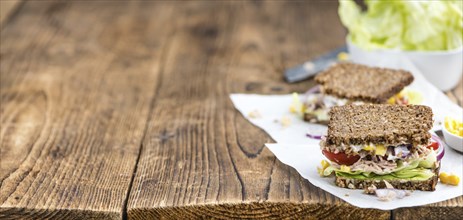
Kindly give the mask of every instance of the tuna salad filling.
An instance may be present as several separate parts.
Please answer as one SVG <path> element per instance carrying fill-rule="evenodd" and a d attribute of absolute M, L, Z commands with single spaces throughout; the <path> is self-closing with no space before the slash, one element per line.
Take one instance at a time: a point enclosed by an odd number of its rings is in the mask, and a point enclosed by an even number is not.
<path fill-rule="evenodd" d="M 363 102 L 359 101 L 352 102 L 351 100 L 340 98 L 322 93 L 315 93 L 311 94 L 308 94 L 306 99 L 304 103 L 304 113 L 311 115 L 315 119 L 319 121 L 325 121 L 329 120 L 328 111 L 329 113 L 330 108 L 336 106 L 340 106 L 352 103 L 357 104 L 363 104 Z"/>
<path fill-rule="evenodd" d="M 346 171 L 347 170 L 350 172 L 369 172 L 381 175 L 387 174 L 398 171 L 412 164 L 416 163 L 417 167 L 432 168 L 436 159 L 436 153 L 432 150 L 428 150 L 426 153 L 422 154 L 415 153 L 414 155 L 409 157 L 405 159 L 400 159 L 388 160 L 382 156 L 366 157 L 360 159 L 353 164 L 349 166 L 341 165 L 337 164 L 336 162 L 332 162 L 333 168 L 342 170 L 341 169 L 341 166 L 345 166 L 342 169 Z"/>
<path fill-rule="evenodd" d="M 315 87 L 310 90 L 306 93 L 305 100 L 303 100 L 303 112 L 308 120 L 313 122 L 320 121 L 329 121 L 329 116 L 328 114 L 331 107 L 344 105 L 349 104 L 361 105 L 367 103 L 362 101 L 356 100 L 351 100 L 330 95 L 323 92 L 323 87 Z M 390 98 L 386 103 L 393 104 L 400 104 L 404 105 L 409 104 L 420 104 L 422 100 L 420 94 L 414 91 L 404 89 L 399 93 Z"/>
<path fill-rule="evenodd" d="M 426 180 L 434 175 L 432 169 L 438 168 L 439 164 L 437 160 L 436 151 L 430 148 L 426 145 L 413 146 L 409 144 L 399 144 L 396 146 L 375 145 L 371 144 L 355 146 L 345 146 L 344 150 L 350 149 L 351 154 L 341 151 L 342 148 L 333 149 L 332 145 L 327 147 L 324 139 L 320 143 L 323 154 L 332 161 L 327 167 L 320 172 L 320 175 L 328 176 L 334 173 L 338 176 L 360 179 L 368 178 L 369 179 L 405 179 L 409 178 L 415 180 Z"/>
<path fill-rule="evenodd" d="M 335 145 L 328 145 L 325 138 L 322 138 L 320 142 L 320 149 L 328 151 L 334 153 L 338 153 L 342 152 L 348 155 L 360 155 L 362 158 L 368 155 L 374 156 L 378 155 L 383 156 L 387 155 L 387 160 L 401 159 L 405 159 L 410 156 L 416 155 L 415 153 L 421 154 L 425 153 L 430 150 L 425 146 L 429 145 L 419 145 L 414 147 L 410 144 L 402 143 L 397 143 L 389 146 L 373 144 L 359 145 L 350 145 L 342 144 L 337 146 Z M 431 141 L 428 142 L 431 143 Z"/>

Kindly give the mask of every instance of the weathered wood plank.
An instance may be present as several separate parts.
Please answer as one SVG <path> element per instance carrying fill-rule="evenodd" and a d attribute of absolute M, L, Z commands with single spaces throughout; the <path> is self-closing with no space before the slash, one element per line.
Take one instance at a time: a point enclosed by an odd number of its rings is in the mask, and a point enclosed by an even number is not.
<path fill-rule="evenodd" d="M 30 1 L 25 3 L 18 15 L 1 31 L 0 102 L 1 125 L 0 140 L 0 219 L 39 218 L 88 219 L 92 218 L 113 219 L 121 218 L 141 145 L 157 80 L 164 42 L 169 32 L 162 32 L 165 23 L 172 18 L 167 6 L 161 9 L 152 7 L 144 11 L 144 3 L 99 1 L 91 4 L 81 1 L 72 2 Z M 159 15 L 159 19 L 151 19 L 152 13 Z"/>
<path fill-rule="evenodd" d="M 454 89 L 451 90 L 444 93 L 449 97 L 450 101 L 451 100 L 457 104 L 461 106 L 462 106 L 463 102 L 463 77 Z"/>
<path fill-rule="evenodd" d="M 264 132 L 248 123 L 233 107 L 228 95 L 233 92 L 266 93 L 286 93 L 292 91 L 303 91 L 309 88 L 313 82 L 308 81 L 290 86 L 281 79 L 283 69 L 301 62 L 310 57 L 343 44 L 344 32 L 336 18 L 336 2 L 309 4 L 271 1 L 267 2 L 205 2 L 183 3 L 176 6 L 176 15 L 189 14 L 188 18 L 180 16 L 176 21 L 176 34 L 172 37 L 161 84 L 156 94 L 156 101 L 149 124 L 128 204 L 128 219 L 158 218 L 179 219 L 204 217 L 225 218 L 257 218 L 264 219 L 287 218 L 317 218 L 338 219 L 342 217 L 388 219 L 391 212 L 356 208 L 315 187 L 299 176 L 295 170 L 279 162 L 263 144 L 272 141 Z M 333 28 L 322 28 L 323 34 L 318 33 L 322 15 L 317 12 L 322 10 Z"/>
<path fill-rule="evenodd" d="M 356 218 L 389 219 L 390 212 L 356 208 L 315 187 L 299 176 L 295 170 L 280 163 L 262 144 L 272 141 L 264 132 L 248 123 L 232 106 L 227 94 L 235 92 L 272 93 L 302 92 L 313 85 L 311 80 L 288 86 L 281 78 L 284 69 L 343 44 L 345 33 L 336 16 L 336 2 L 188 2 L 162 2 L 156 1 L 130 2 L 99 1 L 91 4 L 84 2 L 61 3 L 32 1 L 27 3 L 17 16 L 1 33 L 0 58 L 0 218 L 120 218 L 129 192 L 128 217 L 132 219 L 152 218 L 191 218 L 208 216 L 218 218 Z M 438 217 L 451 219 L 461 215 L 462 197 L 428 206 L 393 211 L 395 218 Z M 461 84 L 449 94 L 461 103 L 463 97 Z M 135 168 L 137 172 L 129 193 L 131 179 Z M 135 166 L 140 149 L 140 162 Z M 146 126 L 148 133 L 143 137 Z"/>
<path fill-rule="evenodd" d="M 3 0 L 1 1 L 0 2 L 0 29 L 6 21 L 23 1 L 21 0 Z"/>
<path fill-rule="evenodd" d="M 460 219 L 463 213 L 463 196 L 459 197 L 445 201 L 429 205 L 409 208 L 404 208 L 398 209 L 393 211 L 393 217 L 399 220 L 404 219 L 447 219 L 449 220 Z"/>

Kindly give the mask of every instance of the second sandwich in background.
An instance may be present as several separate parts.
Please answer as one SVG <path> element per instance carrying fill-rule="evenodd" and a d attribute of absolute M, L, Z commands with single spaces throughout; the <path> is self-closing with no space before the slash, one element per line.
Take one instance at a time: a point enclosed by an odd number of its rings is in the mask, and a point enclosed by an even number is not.
<path fill-rule="evenodd" d="M 363 65 L 350 63 L 341 63 L 332 66 L 315 77 L 315 81 L 320 85 L 308 91 L 301 102 L 303 103 L 302 110 L 304 120 L 308 122 L 326 124 L 329 120 L 328 113 L 331 107 L 352 104 L 379 103 L 400 104 L 420 104 L 420 95 L 409 91 L 404 91 L 404 87 L 412 83 L 414 79 L 412 74 L 408 71 L 383 68 L 371 67 Z"/>

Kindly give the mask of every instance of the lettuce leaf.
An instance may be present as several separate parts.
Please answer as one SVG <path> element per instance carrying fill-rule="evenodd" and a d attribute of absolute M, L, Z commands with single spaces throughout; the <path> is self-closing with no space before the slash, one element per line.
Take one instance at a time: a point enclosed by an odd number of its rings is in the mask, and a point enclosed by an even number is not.
<path fill-rule="evenodd" d="M 349 31 L 348 39 L 353 43 L 362 48 L 368 50 L 385 48 L 390 49 L 415 50 L 427 51 L 438 50 L 448 50 L 458 48 L 463 45 L 463 1 L 459 0 L 439 1 L 417 1 L 399 0 L 395 1 L 375 0 L 365 0 L 368 9 L 366 12 L 362 12 L 358 5 L 352 0 L 339 0 L 340 5 L 338 11 L 342 23 Z"/>
<path fill-rule="evenodd" d="M 416 168 L 414 169 L 406 169 L 388 174 L 384 175 L 379 175 L 374 173 L 366 172 L 355 173 L 336 171 L 336 176 L 357 179 L 364 179 L 385 180 L 392 180 L 396 179 L 409 180 L 414 180 L 423 181 L 428 179 L 432 177 L 434 174 L 430 169 L 422 168 Z"/>
<path fill-rule="evenodd" d="M 435 151 L 431 151 L 431 153 L 427 155 L 427 157 L 422 160 L 419 161 L 419 167 L 428 168 L 432 168 L 437 159 L 437 155 L 436 155 Z"/>
<path fill-rule="evenodd" d="M 387 180 L 401 179 L 406 180 L 415 180 L 422 181 L 431 178 L 434 174 L 430 168 L 433 168 L 436 161 L 437 161 L 435 152 L 433 150 L 425 159 L 416 160 L 406 164 L 402 161 L 397 161 L 397 168 L 392 173 L 382 175 L 371 172 L 357 171 L 344 171 L 337 169 L 332 166 L 327 167 L 323 172 L 323 176 L 328 176 L 335 172 L 335 176 L 357 179 L 364 179 Z"/>

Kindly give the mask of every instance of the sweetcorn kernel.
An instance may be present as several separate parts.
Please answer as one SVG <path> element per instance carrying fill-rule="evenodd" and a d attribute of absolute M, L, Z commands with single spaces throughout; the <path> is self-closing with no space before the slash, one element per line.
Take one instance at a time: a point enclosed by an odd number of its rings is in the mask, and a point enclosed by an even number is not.
<path fill-rule="evenodd" d="M 375 154 L 377 155 L 384 156 L 386 154 L 387 148 L 383 145 L 377 145 L 376 148 Z"/>
<path fill-rule="evenodd" d="M 444 121 L 444 125 L 446 129 L 447 130 L 451 133 L 458 136 L 463 137 L 463 122 L 453 118 L 449 117 L 445 117 Z"/>
<path fill-rule="evenodd" d="M 324 175 L 323 173 L 326 168 L 330 166 L 330 163 L 328 161 L 324 160 L 321 161 L 321 166 L 323 167 L 317 167 L 317 171 L 319 175 L 323 177 Z"/>
<path fill-rule="evenodd" d="M 448 184 L 452 185 L 456 185 L 455 186 L 459 184 L 460 178 L 458 176 L 454 175 L 450 175 L 448 179 Z"/>
<path fill-rule="evenodd" d="M 375 146 L 373 145 L 367 145 L 362 149 L 366 151 L 371 151 L 375 150 Z"/>
<path fill-rule="evenodd" d="M 290 118 L 287 116 L 283 116 L 280 121 L 281 124 L 283 128 L 285 128 L 291 125 L 291 118 Z"/>
<path fill-rule="evenodd" d="M 421 104 L 423 100 L 422 94 L 420 92 L 410 89 L 403 89 L 402 91 L 388 99 L 387 103 L 388 102 L 390 104 Z"/>
<path fill-rule="evenodd" d="M 387 104 L 395 104 L 396 100 L 395 97 L 390 97 L 392 98 L 389 98 L 387 102 L 389 103 Z"/>
<path fill-rule="evenodd" d="M 304 109 L 304 105 L 302 103 L 299 98 L 298 93 L 293 93 L 292 96 L 293 99 L 291 105 L 289 107 L 289 111 L 292 113 L 298 114 L 303 113 Z"/>
<path fill-rule="evenodd" d="M 455 186 L 459 184 L 460 178 L 457 176 L 453 174 L 450 174 L 450 175 L 444 172 L 442 172 L 439 174 L 439 178 L 442 183 L 451 185 L 455 185 Z"/>
<path fill-rule="evenodd" d="M 322 160 L 321 163 L 323 169 L 326 169 L 329 165 L 330 167 L 330 163 L 325 160 Z"/>
<path fill-rule="evenodd" d="M 344 172 L 350 172 L 351 169 L 349 169 L 351 168 L 345 165 L 341 165 L 340 170 Z"/>
<path fill-rule="evenodd" d="M 258 109 L 254 110 L 248 113 L 248 117 L 253 119 L 262 118 L 262 116 L 258 110 L 256 110 Z"/>
<path fill-rule="evenodd" d="M 439 178 L 442 180 L 440 181 L 444 180 L 448 180 L 447 179 L 449 175 L 447 173 L 443 172 L 442 171 L 439 175 Z"/>
<path fill-rule="evenodd" d="M 407 89 L 406 94 L 408 97 L 409 104 L 421 104 L 423 100 L 422 94 L 420 92 L 409 89 Z"/>
<path fill-rule="evenodd" d="M 289 111 L 292 113 L 297 113 L 296 107 L 294 106 L 290 106 Z"/>
<path fill-rule="evenodd" d="M 448 129 L 452 128 L 451 127 L 450 124 L 450 120 L 452 120 L 448 117 L 445 117 L 444 122 L 444 126 Z"/>
<path fill-rule="evenodd" d="M 348 54 L 345 52 L 341 52 L 337 54 L 337 56 L 338 60 L 343 61 L 349 60 L 349 54 Z"/>

